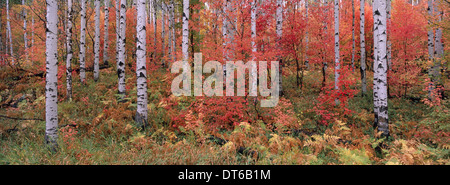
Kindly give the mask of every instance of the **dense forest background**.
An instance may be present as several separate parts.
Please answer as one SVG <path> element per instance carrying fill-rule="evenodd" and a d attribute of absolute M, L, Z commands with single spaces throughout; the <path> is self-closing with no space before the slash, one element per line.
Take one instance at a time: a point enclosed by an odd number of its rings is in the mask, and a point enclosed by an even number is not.
<path fill-rule="evenodd" d="M 0 0 L 0 164 L 407 164 L 450 164 L 449 59 L 450 21 L 449 17 L 450 3 L 444 0 L 348 0 L 343 1 L 311 0 L 226 0 L 222 1 L 206 0 L 85 0 Z M 264 108 L 251 96 L 214 97 L 174 96 L 171 91 L 171 82 L 178 74 L 171 73 L 171 66 L 175 61 L 184 60 L 192 64 L 195 53 L 202 53 L 203 63 L 214 60 L 223 64 L 227 61 L 280 61 L 281 96 L 277 107 Z"/>

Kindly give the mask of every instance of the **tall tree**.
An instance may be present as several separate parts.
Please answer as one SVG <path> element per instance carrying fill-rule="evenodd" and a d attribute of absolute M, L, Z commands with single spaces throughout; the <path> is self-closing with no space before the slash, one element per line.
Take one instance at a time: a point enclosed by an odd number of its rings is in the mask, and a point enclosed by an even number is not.
<path fill-rule="evenodd" d="M 66 48 L 67 52 L 66 63 L 66 80 L 67 94 L 67 98 L 70 102 L 72 98 L 72 69 L 71 64 L 73 56 L 72 45 L 72 29 L 73 25 L 72 21 L 73 17 L 73 12 L 72 8 L 73 2 L 72 0 L 67 0 L 67 18 L 66 37 Z"/>
<path fill-rule="evenodd" d="M 94 46 L 94 81 L 96 81 L 97 82 L 99 78 L 99 70 L 100 46 L 100 0 L 95 0 L 95 23 L 95 27 Z"/>
<path fill-rule="evenodd" d="M 282 36 L 283 32 L 282 27 L 283 29 L 283 0 L 277 0 L 276 19 L 276 24 L 277 42 L 277 43 L 279 49 L 281 45 L 280 43 Z M 282 60 L 282 56 L 278 56 L 278 60 L 280 61 L 279 74 L 279 95 L 282 96 L 283 96 L 283 91 L 282 78 L 283 78 L 282 74 L 284 62 Z"/>
<path fill-rule="evenodd" d="M 115 0 L 116 22 L 116 54 L 116 63 L 118 64 L 119 59 L 120 41 L 120 0 Z"/>
<path fill-rule="evenodd" d="M 335 33 L 334 35 L 335 49 L 335 90 L 339 90 L 339 85 L 340 67 L 340 52 L 339 33 L 339 0 L 334 0 L 334 11 Z M 335 99 L 337 105 L 339 102 L 337 98 L 336 101 Z"/>
<path fill-rule="evenodd" d="M 183 15 L 182 24 L 183 22 L 182 29 L 182 49 L 183 59 L 184 61 L 188 61 L 189 57 L 188 53 L 189 45 L 188 46 L 189 42 L 189 0 L 183 0 Z"/>
<path fill-rule="evenodd" d="M 26 22 L 27 14 L 25 7 L 24 9 L 25 5 L 25 0 L 22 0 L 22 4 L 23 8 L 22 7 L 23 21 L 23 34 L 24 42 L 24 46 L 26 61 L 28 61 L 28 46 L 27 29 L 27 20 Z"/>
<path fill-rule="evenodd" d="M 80 22 L 80 44 L 79 48 L 80 48 L 79 54 L 80 72 L 80 81 L 83 83 L 87 82 L 86 81 L 86 72 L 85 74 L 86 67 L 85 69 L 86 63 L 85 59 L 86 57 L 86 6 L 87 0 L 81 0 L 81 8 L 80 15 L 81 13 Z"/>
<path fill-rule="evenodd" d="M 360 0 L 360 45 L 361 49 L 360 56 L 360 62 L 361 82 L 361 87 L 363 97 L 367 92 L 367 88 L 366 69 L 366 57 L 365 38 L 365 0 Z"/>
<path fill-rule="evenodd" d="M 171 0 L 171 10 L 170 14 L 171 12 L 172 26 L 172 33 L 171 31 L 172 35 L 172 54 L 173 52 L 172 59 L 174 61 L 176 61 L 176 40 L 175 23 L 175 5 L 174 0 Z"/>
<path fill-rule="evenodd" d="M 173 54 L 173 47 L 172 43 L 174 39 L 172 36 L 173 36 L 172 31 L 173 26 L 172 13 L 173 5 L 171 2 L 167 5 L 168 23 L 169 23 L 168 28 L 169 28 L 168 33 L 168 58 L 172 60 Z"/>
<path fill-rule="evenodd" d="M 137 110 L 135 119 L 139 127 L 146 126 L 148 117 L 147 114 L 148 110 L 147 105 L 148 100 L 147 99 L 147 85 L 146 62 L 146 16 L 146 9 L 145 11 L 146 0 L 138 0 L 137 5 L 137 24 L 136 28 L 137 36 L 137 48 L 136 53 L 137 57 L 136 64 L 137 86 Z"/>
<path fill-rule="evenodd" d="M 104 40 L 103 57 L 103 62 L 106 66 L 108 63 L 109 57 L 108 53 L 109 45 L 109 14 L 110 0 L 105 0 L 104 3 L 105 18 L 104 21 Z"/>
<path fill-rule="evenodd" d="M 373 80 L 373 85 L 374 113 L 374 127 L 376 127 L 378 123 L 378 113 L 379 109 L 378 104 L 378 90 L 374 87 L 378 87 L 378 81 L 377 81 L 379 73 L 376 72 L 378 67 L 377 63 L 378 61 L 378 40 L 379 42 L 378 35 L 379 37 L 378 32 L 379 31 L 378 27 L 379 23 L 376 21 L 379 21 L 380 12 L 378 11 L 379 5 L 379 0 L 373 0 L 372 8 L 373 14 L 374 25 L 373 26 L 373 45 L 374 49 L 373 56 L 374 59 L 373 66 L 374 75 Z"/>
<path fill-rule="evenodd" d="M 257 4 L 256 0 L 252 0 L 251 5 L 251 34 L 252 42 L 251 40 L 252 50 L 252 60 L 250 61 L 255 61 L 256 59 L 256 54 L 257 50 L 256 39 L 257 34 L 256 25 L 256 18 Z M 253 87 L 249 89 L 257 89 L 257 81 L 258 80 L 253 80 L 251 86 Z M 251 73 L 253 79 L 256 79 L 257 77 L 257 70 L 252 70 Z M 252 69 L 257 69 L 257 67 L 256 63 L 257 62 L 253 63 Z M 256 97 L 255 99 L 255 103 L 257 101 Z M 253 96 L 256 96 L 256 94 L 253 94 Z"/>
<path fill-rule="evenodd" d="M 119 55 L 117 63 L 118 84 L 118 94 L 121 95 L 119 99 L 123 99 L 125 95 L 126 91 L 125 86 L 125 53 L 126 33 L 126 0 L 121 0 L 120 5 L 120 17 L 119 38 Z"/>
<path fill-rule="evenodd" d="M 352 6 L 352 59 L 351 61 L 352 67 L 353 72 L 355 68 L 354 62 L 355 60 L 355 51 L 356 53 L 355 48 L 356 48 L 355 31 L 355 7 L 354 0 L 350 0 L 353 2 L 351 2 Z"/>
<path fill-rule="evenodd" d="M 382 132 L 382 136 L 389 136 L 388 114 L 388 110 L 387 81 L 387 47 L 386 43 L 387 37 L 387 19 L 386 4 L 386 0 L 375 0 L 376 7 L 375 8 L 375 17 L 374 22 L 375 26 L 374 35 L 377 34 L 377 52 L 374 52 L 376 60 L 374 62 L 374 66 L 377 66 L 374 69 L 374 98 L 375 108 L 378 110 L 375 116 L 377 117 L 375 124 L 378 130 L 378 131 Z"/>
<path fill-rule="evenodd" d="M 309 35 L 307 27 L 305 30 L 306 30 L 305 37 L 305 65 L 308 70 L 309 70 L 309 61 L 308 57 L 309 43 Z M 309 0 L 305 0 L 306 22 L 306 26 L 308 26 L 309 22 Z"/>
<path fill-rule="evenodd" d="M 51 150 L 55 151 L 57 147 L 57 143 L 58 119 L 57 112 L 58 107 L 57 102 L 57 75 L 58 71 L 57 60 L 57 36 L 58 28 L 57 30 L 58 17 L 57 13 L 58 11 L 58 5 L 56 0 L 46 0 L 47 4 L 46 25 L 46 110 L 46 123 L 45 140 L 48 146 L 50 146 Z"/>
<path fill-rule="evenodd" d="M 10 10 L 9 4 L 9 0 L 6 0 L 6 7 L 7 13 L 6 11 L 7 17 L 7 29 L 9 41 L 10 52 L 11 58 L 11 63 L 13 66 L 15 62 L 13 52 L 12 36 L 11 27 L 10 19 L 9 8 Z"/>
<path fill-rule="evenodd" d="M 165 38 L 166 28 L 165 23 L 166 9 L 167 9 L 166 5 L 164 1 L 161 1 L 161 34 L 162 56 L 161 61 L 162 67 L 165 67 L 166 65 L 165 60 L 164 56 L 165 57 Z"/>

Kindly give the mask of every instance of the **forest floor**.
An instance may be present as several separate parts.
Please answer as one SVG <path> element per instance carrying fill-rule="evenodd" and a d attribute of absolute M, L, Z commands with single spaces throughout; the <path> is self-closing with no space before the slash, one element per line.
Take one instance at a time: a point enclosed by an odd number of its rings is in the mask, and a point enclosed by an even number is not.
<path fill-rule="evenodd" d="M 0 164 L 220 164 L 378 164 L 450 164 L 450 128 L 449 99 L 443 99 L 440 106 L 429 107 L 421 101 L 426 95 L 421 88 L 410 88 L 407 97 L 389 97 L 389 116 L 391 136 L 387 138 L 380 137 L 373 127 L 373 107 L 371 91 L 363 98 L 360 93 L 349 99 L 347 107 L 350 112 L 344 116 L 337 116 L 326 124 L 321 123 L 321 118 L 315 109 L 320 92 L 321 71 L 305 72 L 303 90 L 297 88 L 295 75 L 289 74 L 284 77 L 285 96 L 280 101 L 279 108 L 272 108 L 271 115 L 265 116 L 263 110 L 246 101 L 242 120 L 220 127 L 210 126 L 208 120 L 217 124 L 218 115 L 208 112 L 203 113 L 198 111 L 197 97 L 174 97 L 170 91 L 170 82 L 172 75 L 166 70 L 156 69 L 148 73 L 149 99 L 149 124 L 144 130 L 135 125 L 134 118 L 136 110 L 136 78 L 133 71 L 127 70 L 127 98 L 122 103 L 117 100 L 117 77 L 113 66 L 102 70 L 99 82 L 93 82 L 91 73 L 88 72 L 86 85 L 81 84 L 76 74 L 73 80 L 73 100 L 65 100 L 65 74 L 59 75 L 59 96 L 58 111 L 59 127 L 58 150 L 52 153 L 44 144 L 45 126 L 45 81 L 42 74 L 31 73 L 31 69 L 19 70 L 7 66 L 0 68 L 0 157 Z M 359 81 L 351 88 L 359 89 Z M 358 75 L 351 78 L 359 79 Z M 226 113 L 226 109 L 219 113 Z M 328 80 L 333 80 L 331 75 Z"/>

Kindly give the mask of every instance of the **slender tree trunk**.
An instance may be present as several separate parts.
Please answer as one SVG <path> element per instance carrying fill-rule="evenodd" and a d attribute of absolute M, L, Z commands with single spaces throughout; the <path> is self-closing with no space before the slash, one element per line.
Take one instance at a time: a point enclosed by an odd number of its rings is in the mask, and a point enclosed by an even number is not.
<path fill-rule="evenodd" d="M 281 44 L 280 43 L 282 37 L 283 29 L 282 31 L 283 23 L 283 0 L 277 0 L 276 20 L 276 25 L 277 41 L 278 48 L 281 48 Z M 282 56 L 278 56 L 279 62 L 280 60 L 279 75 L 279 95 L 282 96 L 283 96 L 283 87 L 282 82 L 283 76 L 282 74 L 284 63 L 282 60 Z"/>
<path fill-rule="evenodd" d="M 156 57 L 157 41 L 157 4 L 156 0 L 152 0 L 153 2 L 153 17 L 154 17 L 153 21 L 154 37 L 154 43 L 153 54 L 154 52 L 152 60 L 154 60 L 155 65 L 156 63 Z"/>
<path fill-rule="evenodd" d="M 9 41 L 10 52 L 11 58 L 11 64 L 14 65 L 15 63 L 13 51 L 12 36 L 10 20 L 9 7 L 9 0 L 6 0 L 7 18 L 7 29 Z"/>
<path fill-rule="evenodd" d="M 175 23 L 175 5 L 174 0 L 171 0 L 172 8 L 171 12 L 172 26 L 172 50 L 173 56 L 172 54 L 173 61 L 176 61 L 176 40 Z"/>
<path fill-rule="evenodd" d="M 147 101 L 148 103 L 147 96 L 147 85 L 146 62 L 146 19 L 147 19 L 145 7 L 145 0 L 138 0 L 137 5 L 137 25 L 136 29 L 137 35 L 137 48 L 136 53 L 137 57 L 136 64 L 137 86 L 137 110 L 135 120 L 139 127 L 143 127 L 147 126 L 148 114 Z"/>
<path fill-rule="evenodd" d="M 306 28 L 305 31 L 306 29 L 305 38 L 305 65 L 308 71 L 310 67 L 309 64 L 308 53 L 307 53 L 309 49 L 309 34 L 307 30 L 309 30 Z M 309 0 L 305 0 L 306 19 L 306 26 L 307 28 L 309 24 Z"/>
<path fill-rule="evenodd" d="M 355 64 L 354 66 L 355 60 L 355 55 L 356 51 L 355 50 L 356 46 L 355 33 L 355 7 L 354 0 L 350 0 L 352 1 L 352 59 L 351 63 L 353 72 L 355 69 Z"/>
<path fill-rule="evenodd" d="M 183 59 L 184 61 L 188 61 L 189 57 L 188 53 L 189 45 L 188 46 L 189 38 L 189 0 L 183 0 L 183 17 L 182 22 L 183 20 L 182 30 L 182 49 Z"/>
<path fill-rule="evenodd" d="M 73 56 L 72 45 L 72 29 L 73 25 L 72 21 L 73 17 L 72 4 L 73 4 L 72 0 L 67 0 L 67 13 L 66 42 L 67 55 L 66 60 L 66 75 L 67 95 L 67 100 L 71 101 L 72 99 L 72 71 L 71 64 Z"/>
<path fill-rule="evenodd" d="M 118 83 L 118 94 L 122 95 L 120 96 L 121 101 L 124 97 L 126 93 L 125 84 L 125 54 L 126 34 L 126 0 L 121 0 L 120 9 L 120 17 L 119 38 L 119 59 L 117 62 Z"/>
<path fill-rule="evenodd" d="M 109 14 L 110 0 L 105 0 L 104 3 L 105 8 L 104 9 L 105 13 L 104 26 L 104 40 L 103 57 L 103 61 L 104 65 L 108 65 L 109 57 L 108 53 L 109 47 Z"/>
<path fill-rule="evenodd" d="M 391 23 L 391 0 L 387 0 L 387 9 L 386 7 L 387 13 L 387 31 L 388 35 L 387 40 L 387 56 L 388 70 L 391 70 L 392 68 L 392 62 L 391 57 L 392 59 L 392 53 L 390 37 L 390 28 L 389 30 Z"/>
<path fill-rule="evenodd" d="M 115 0 L 116 22 L 116 54 L 116 63 L 117 65 L 119 60 L 120 44 L 120 0 Z"/>
<path fill-rule="evenodd" d="M 57 60 L 57 28 L 58 18 L 57 14 L 58 10 L 57 0 L 47 0 L 46 31 L 46 126 L 45 139 L 47 144 L 51 149 L 52 151 L 56 151 L 57 147 L 57 143 L 58 119 L 57 112 L 58 107 L 57 102 L 57 75 L 58 71 Z"/>
<path fill-rule="evenodd" d="M 33 55 L 34 51 L 34 48 L 33 50 L 34 46 L 34 24 L 35 22 L 34 15 L 30 16 L 32 17 L 31 24 L 31 30 L 32 28 L 31 33 L 31 55 L 33 59 L 34 53 Z"/>
<path fill-rule="evenodd" d="M 250 61 L 256 61 L 256 55 L 257 51 L 256 38 L 257 33 L 256 26 L 256 18 L 257 4 L 256 0 L 253 0 L 251 3 L 251 34 L 252 42 L 251 40 L 252 50 L 252 60 Z M 252 68 L 256 70 L 251 70 L 251 74 L 253 79 L 257 79 L 257 66 L 256 62 L 254 62 Z M 257 89 L 257 80 L 253 80 L 250 89 Z M 252 94 L 253 92 L 257 92 L 253 90 L 250 95 L 251 96 L 257 97 L 257 93 L 256 94 Z M 257 99 L 255 98 L 254 100 L 256 104 Z"/>
<path fill-rule="evenodd" d="M 436 59 L 434 64 L 436 80 L 437 85 L 438 85 L 440 77 L 440 72 L 439 74 L 441 60 L 443 60 L 444 54 L 444 49 L 442 40 L 443 32 L 441 27 L 437 27 L 435 30 L 435 50 L 434 55 L 435 59 Z M 435 1 L 434 4 L 434 13 L 437 17 L 437 22 L 439 25 L 442 21 L 443 11 L 439 10 L 439 3 L 444 3 L 441 1 Z"/>
<path fill-rule="evenodd" d="M 375 19 L 377 34 L 379 36 L 375 37 L 378 39 L 377 46 L 378 44 L 376 55 L 377 55 L 376 59 L 374 63 L 377 67 L 374 72 L 374 82 L 376 81 L 378 83 L 374 83 L 374 97 L 374 101 L 377 105 L 374 107 L 378 109 L 378 115 L 376 115 L 378 118 L 376 124 L 377 129 L 382 132 L 382 136 L 389 136 L 388 114 L 388 110 L 387 81 L 387 72 L 388 68 L 387 63 L 387 48 L 386 44 L 387 36 L 387 19 L 386 4 L 386 0 L 375 0 L 377 5 L 375 11 L 376 19 Z"/>
<path fill-rule="evenodd" d="M 83 83 L 87 82 L 86 81 L 85 65 L 86 49 L 86 6 L 87 0 L 81 0 L 81 13 L 80 21 L 81 19 L 80 28 L 80 50 L 79 54 L 80 72 L 80 81 Z"/>
<path fill-rule="evenodd" d="M 378 49 L 379 43 L 378 45 L 379 38 L 378 40 L 379 34 L 378 35 L 379 30 L 378 28 L 380 17 L 379 19 L 380 13 L 378 10 L 379 6 L 379 0 L 374 0 L 372 5 L 373 9 L 373 14 L 374 26 L 373 24 L 374 30 L 373 36 L 374 42 L 374 49 L 373 56 L 374 60 L 373 65 L 374 76 L 373 81 L 373 86 L 374 116 L 374 126 L 375 128 L 378 124 L 378 116 L 379 106 L 378 99 L 379 101 L 378 94 L 378 89 L 375 87 L 378 87 L 378 83 L 377 79 L 379 78 L 379 73 L 376 72 L 378 67 L 377 62 L 378 64 Z"/>
<path fill-rule="evenodd" d="M 172 42 L 173 40 L 172 35 L 173 37 L 172 32 L 173 23 L 172 20 L 172 13 L 171 13 L 173 8 L 172 5 L 172 3 L 170 3 L 165 7 L 167 7 L 168 21 L 168 52 L 168 56 L 169 60 L 172 60 L 173 49 Z"/>
<path fill-rule="evenodd" d="M 360 0 L 360 45 L 361 49 L 360 62 L 361 82 L 361 88 L 362 94 L 364 97 L 367 93 L 367 88 L 366 69 L 366 59 L 365 32 L 365 0 Z"/>
<path fill-rule="evenodd" d="M 161 33 L 162 55 L 161 61 L 162 63 L 162 67 L 164 67 L 166 66 L 165 59 L 165 53 L 166 55 L 165 48 L 165 33 L 166 29 L 165 22 L 165 16 L 167 11 L 166 10 L 167 8 L 165 2 L 161 1 L 161 8 L 162 6 L 161 15 Z"/>
<path fill-rule="evenodd" d="M 26 19 L 27 17 L 27 13 L 25 9 L 25 8 L 22 9 L 23 17 L 23 26 L 24 36 L 23 34 L 24 40 L 24 45 L 25 55 L 26 59 L 24 60 L 28 61 L 28 52 L 29 54 L 28 50 L 28 46 L 27 29 L 27 23 Z M 22 6 L 25 7 L 25 0 L 22 0 Z"/>
<path fill-rule="evenodd" d="M 335 45 L 335 84 L 335 90 L 339 90 L 339 85 L 340 67 L 340 52 L 339 33 L 339 0 L 335 0 L 334 12 L 335 30 L 335 35 L 334 39 Z M 339 101 L 337 97 L 335 101 L 337 105 L 338 103 L 339 105 Z"/>
<path fill-rule="evenodd" d="M 95 0 L 95 25 L 94 52 L 94 81 L 96 81 L 97 82 L 99 78 L 99 67 L 100 49 L 100 0 Z"/>

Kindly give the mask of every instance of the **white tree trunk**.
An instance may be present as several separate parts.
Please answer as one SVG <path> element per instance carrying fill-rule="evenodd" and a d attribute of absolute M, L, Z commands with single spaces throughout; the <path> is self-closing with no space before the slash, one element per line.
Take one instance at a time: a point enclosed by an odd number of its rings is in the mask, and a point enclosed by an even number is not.
<path fill-rule="evenodd" d="M 283 32 L 282 28 L 283 26 L 283 0 L 277 0 L 276 19 L 276 26 L 277 42 L 278 48 L 281 49 L 281 44 L 280 44 Z M 283 87 L 282 83 L 283 75 L 283 70 L 284 62 L 282 61 L 282 57 L 281 55 L 277 57 L 280 63 L 279 72 L 279 95 L 282 96 L 283 96 Z"/>
<path fill-rule="evenodd" d="M 435 62 L 434 55 L 434 46 L 435 38 L 433 29 L 429 29 L 427 34 L 428 36 L 428 55 L 429 60 Z M 433 100 L 433 96 L 432 92 L 433 92 L 435 88 L 434 79 L 435 69 L 434 65 L 431 65 L 428 71 L 429 76 L 431 80 L 430 81 L 428 91 L 428 98 L 431 100 Z M 432 17 L 433 15 L 433 0 L 428 0 L 428 4 L 427 11 L 429 16 Z M 432 26 L 432 23 L 429 19 L 428 24 L 430 26 Z"/>
<path fill-rule="evenodd" d="M 109 58 L 108 52 L 109 48 L 109 14 L 110 0 L 105 0 L 104 3 L 105 8 L 104 9 L 105 13 L 104 26 L 104 40 L 103 57 L 103 62 L 105 65 L 108 64 Z"/>
<path fill-rule="evenodd" d="M 57 102 L 57 75 L 58 71 L 57 60 L 57 34 L 58 30 L 57 28 L 58 18 L 57 14 L 58 10 L 57 0 L 46 0 L 47 4 L 46 27 L 47 27 L 46 32 L 46 131 L 45 138 L 46 142 L 51 148 L 54 152 L 56 150 L 57 146 L 58 117 L 57 112 L 58 107 Z"/>
<path fill-rule="evenodd" d="M 119 57 L 117 63 L 118 83 L 118 94 L 123 95 L 119 98 L 123 99 L 126 92 L 125 85 L 125 54 L 126 34 L 126 0 L 121 0 L 120 9 L 120 17 L 119 38 Z"/>
<path fill-rule="evenodd" d="M 441 27 L 437 27 L 435 31 L 435 42 L 434 44 L 435 48 L 434 57 L 433 72 L 433 76 L 434 86 L 438 86 L 442 85 L 441 78 L 440 70 L 441 66 L 441 62 L 444 58 L 444 48 L 442 40 L 443 32 L 442 28 Z M 442 1 L 435 1 L 434 4 L 434 13 L 437 17 L 437 24 L 440 25 L 442 21 L 443 11 L 439 10 L 440 4 L 438 3 L 445 3 Z"/>
<path fill-rule="evenodd" d="M 24 45 L 26 61 L 28 61 L 28 46 L 27 29 L 27 20 L 26 22 L 27 13 L 25 9 L 25 8 L 22 9 L 23 15 L 23 29 L 24 33 L 23 35 L 24 41 Z M 22 0 L 22 6 L 25 7 L 25 0 Z"/>
<path fill-rule="evenodd" d="M 115 55 L 116 60 L 116 64 L 118 64 L 119 59 L 120 37 L 120 0 L 115 0 L 115 2 L 116 24 L 115 30 L 116 34 L 116 57 Z"/>
<path fill-rule="evenodd" d="M 377 91 L 374 94 L 374 101 L 377 105 L 374 107 L 378 109 L 378 118 L 376 124 L 378 131 L 381 131 L 383 136 L 389 136 L 388 114 L 388 110 L 387 81 L 387 72 L 388 68 L 387 63 L 387 47 L 386 43 L 387 37 L 387 19 L 386 4 L 386 0 L 375 0 L 377 5 L 375 11 L 376 19 L 375 24 L 376 22 L 377 38 L 378 39 L 377 46 L 378 44 L 376 55 L 377 55 L 376 59 L 374 63 L 377 67 L 374 72 L 374 81 L 378 82 L 374 84 L 374 92 Z"/>
<path fill-rule="evenodd" d="M 173 52 L 173 48 L 172 43 L 173 40 L 172 35 L 173 37 L 172 30 L 173 25 L 172 18 L 172 12 L 173 6 L 172 8 L 172 3 L 169 3 L 167 6 L 168 22 L 169 25 L 168 26 L 168 58 L 170 59 L 174 59 L 172 57 Z"/>
<path fill-rule="evenodd" d="M 307 51 L 308 53 L 309 47 L 309 35 L 307 27 L 305 30 L 306 30 L 305 37 L 305 65 L 308 70 L 309 70 L 310 66 L 309 68 L 309 61 Z M 305 4 L 306 18 L 306 26 L 308 26 L 309 22 L 309 0 L 305 0 Z"/>
<path fill-rule="evenodd" d="M 153 59 L 156 59 L 156 55 L 157 41 L 157 4 L 156 0 L 152 0 L 153 4 L 153 15 L 154 19 L 151 21 L 153 21 L 154 37 L 154 46 L 153 50 L 154 54 L 153 55 Z"/>
<path fill-rule="evenodd" d="M 165 59 L 165 57 L 164 59 L 166 53 L 165 50 L 165 33 L 166 29 L 165 22 L 166 10 L 167 8 L 165 2 L 161 2 L 161 8 L 162 6 L 161 15 L 161 35 L 162 53 L 162 59 L 161 57 L 162 66 L 164 67 L 166 66 Z"/>
<path fill-rule="evenodd" d="M 172 54 L 173 52 L 172 57 L 172 59 L 175 63 L 176 59 L 176 40 L 175 23 L 175 5 L 174 0 L 171 0 L 171 4 L 172 8 L 171 12 L 172 26 Z"/>
<path fill-rule="evenodd" d="M 80 81 L 83 83 L 87 82 L 86 81 L 86 75 L 85 70 L 86 70 L 85 66 L 86 48 L 86 6 L 87 0 L 81 0 L 81 10 L 80 15 L 81 13 L 80 21 L 81 19 L 80 30 L 80 50 L 79 54 L 80 72 Z"/>
<path fill-rule="evenodd" d="M 100 44 L 100 0 L 95 0 L 95 22 L 95 26 L 94 45 L 94 81 L 96 81 L 97 82 L 99 78 L 99 70 Z"/>
<path fill-rule="evenodd" d="M 373 10 L 373 14 L 374 26 L 373 24 L 374 30 L 373 36 L 374 42 L 374 50 L 373 55 L 374 59 L 373 68 L 374 73 L 373 84 L 373 89 L 374 109 L 374 127 L 377 126 L 378 122 L 378 89 L 374 88 L 378 86 L 378 81 L 377 81 L 379 73 L 376 72 L 378 67 L 377 63 L 378 59 L 378 40 L 379 42 L 378 35 L 378 25 L 379 25 L 378 21 L 380 20 L 379 15 L 380 17 L 379 12 L 377 14 L 378 8 L 379 0 L 374 0 L 372 6 Z"/>
<path fill-rule="evenodd" d="M 350 0 L 353 2 L 351 2 L 352 6 L 352 59 L 351 61 L 352 67 L 353 72 L 355 68 L 354 62 L 355 60 L 355 53 L 356 53 L 355 49 L 356 45 L 355 34 L 355 7 L 354 0 Z"/>
<path fill-rule="evenodd" d="M 361 81 L 361 86 L 362 94 L 365 95 L 366 95 L 367 91 L 367 87 L 366 70 L 366 57 L 365 38 L 365 0 L 360 0 L 360 43 L 361 51 L 360 58 L 361 56 L 360 63 Z"/>
<path fill-rule="evenodd" d="M 183 17 L 182 22 L 183 20 L 182 31 L 182 49 L 183 59 L 184 61 L 188 61 L 189 57 L 188 52 L 189 44 L 188 46 L 189 40 L 189 0 L 183 0 Z"/>
<path fill-rule="evenodd" d="M 9 6 L 9 0 L 6 0 L 7 18 L 7 29 L 9 41 L 10 52 L 11 58 L 11 64 L 14 65 L 15 63 L 13 51 L 12 36 L 10 20 L 9 9 L 10 9 Z"/>
<path fill-rule="evenodd" d="M 251 40 L 252 48 L 252 59 L 251 61 L 256 61 L 256 54 L 257 50 L 256 39 L 257 32 L 256 27 L 256 17 L 257 5 L 256 0 L 253 0 L 251 3 L 251 34 L 252 42 Z M 253 80 L 250 89 L 257 89 L 257 80 Z M 257 70 L 252 70 L 251 73 L 253 79 L 257 79 Z M 255 65 L 251 67 L 254 69 L 258 69 L 257 68 L 256 62 L 252 64 L 254 64 Z M 255 96 L 258 94 L 250 94 L 250 96 Z"/>
<path fill-rule="evenodd" d="M 34 39 L 34 26 L 35 20 L 33 15 L 30 17 L 32 17 L 32 21 L 31 24 L 32 22 L 31 29 L 32 29 L 31 34 L 31 43 L 32 51 L 31 52 L 33 57 L 33 53 Z"/>
<path fill-rule="evenodd" d="M 387 30 L 388 35 L 387 40 L 387 56 L 388 70 L 391 70 L 392 68 L 392 62 L 391 57 L 392 59 L 392 53 L 390 37 L 390 31 L 388 28 Z M 386 2 L 387 18 L 387 25 L 391 26 L 391 0 L 387 0 Z"/>
<path fill-rule="evenodd" d="M 146 62 L 146 19 L 147 19 L 145 7 L 145 0 L 138 0 L 137 5 L 137 25 L 136 29 L 137 35 L 137 46 L 136 55 L 137 59 L 136 64 L 137 86 L 137 110 L 135 119 L 138 125 L 142 127 L 147 125 L 148 116 L 147 99 L 147 85 Z"/>
<path fill-rule="evenodd" d="M 67 98 L 70 102 L 72 98 L 72 71 L 71 64 L 73 56 L 72 45 L 72 32 L 73 22 L 72 24 L 73 14 L 72 7 L 73 1 L 71 0 L 67 0 L 67 13 L 66 42 L 67 55 L 66 62 L 66 80 L 67 94 Z"/>
<path fill-rule="evenodd" d="M 335 32 L 334 36 L 335 48 L 335 89 L 337 90 L 339 89 L 338 84 L 339 86 L 339 82 L 340 58 L 340 54 L 339 31 L 339 0 L 335 0 L 334 12 Z"/>

